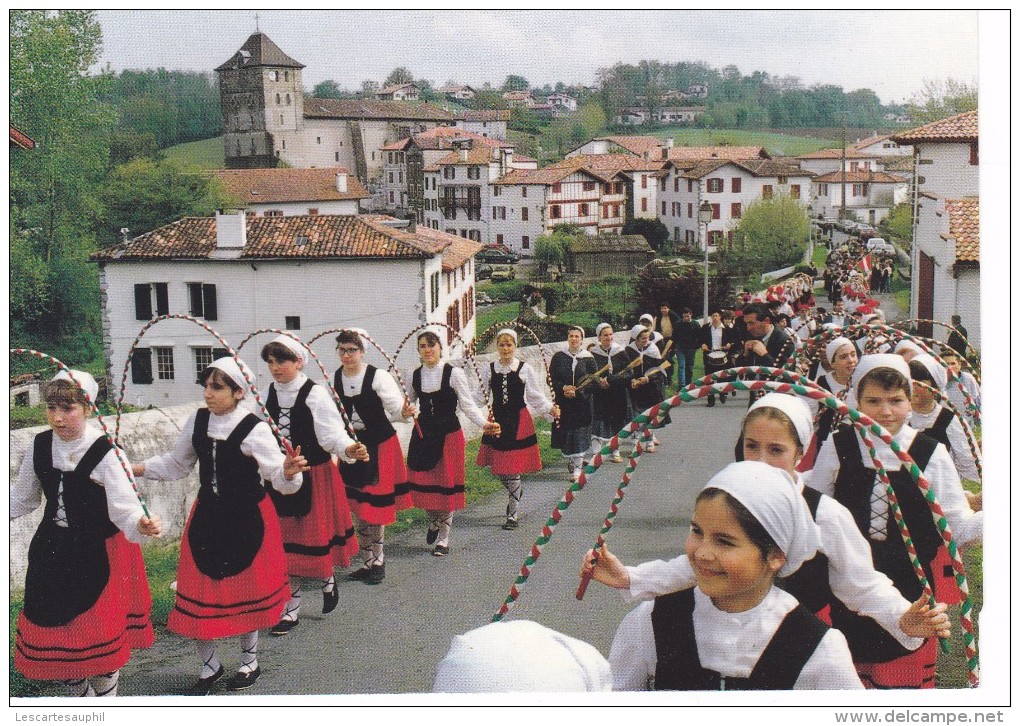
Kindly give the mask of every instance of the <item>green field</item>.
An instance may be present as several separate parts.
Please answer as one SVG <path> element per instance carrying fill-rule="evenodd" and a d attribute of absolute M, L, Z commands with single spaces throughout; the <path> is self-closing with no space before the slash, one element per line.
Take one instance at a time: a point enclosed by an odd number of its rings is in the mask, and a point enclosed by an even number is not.
<path fill-rule="evenodd" d="M 668 127 L 654 131 L 652 135 L 663 139 L 672 138 L 677 146 L 698 146 L 721 145 L 744 146 L 764 146 L 771 156 L 796 156 L 836 145 L 836 141 L 796 135 L 761 132 L 748 130 L 703 129 L 683 127 Z"/>
<path fill-rule="evenodd" d="M 181 144 L 167 148 L 164 152 L 168 158 L 173 159 L 184 165 L 204 169 L 223 169 L 225 165 L 225 154 L 222 136 L 209 139 Z"/>

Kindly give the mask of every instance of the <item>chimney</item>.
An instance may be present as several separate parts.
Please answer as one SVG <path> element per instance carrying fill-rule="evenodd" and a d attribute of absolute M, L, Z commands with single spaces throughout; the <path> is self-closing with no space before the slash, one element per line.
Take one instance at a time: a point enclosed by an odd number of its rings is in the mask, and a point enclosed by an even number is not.
<path fill-rule="evenodd" d="M 468 154 L 472 144 L 471 139 L 457 138 L 452 140 L 452 145 L 459 153 L 459 158 L 460 162 L 464 163 L 468 161 Z"/>
<path fill-rule="evenodd" d="M 348 175 L 346 171 L 338 171 L 336 174 L 336 188 L 339 193 L 348 193 Z"/>
<path fill-rule="evenodd" d="M 669 150 L 673 148 L 674 144 L 674 140 L 672 137 L 665 140 L 665 143 L 662 147 L 662 160 L 669 160 Z"/>
<path fill-rule="evenodd" d="M 512 169 L 513 157 L 513 147 L 502 147 L 500 150 L 500 176 L 507 174 Z"/>
<path fill-rule="evenodd" d="M 239 250 L 245 247 L 247 241 L 246 232 L 246 215 L 243 209 L 216 210 L 215 218 L 216 238 L 216 249 L 224 249 Z"/>
<path fill-rule="evenodd" d="M 408 224 L 405 230 L 409 233 L 414 234 L 416 233 L 416 217 L 413 216 L 408 220 Z"/>

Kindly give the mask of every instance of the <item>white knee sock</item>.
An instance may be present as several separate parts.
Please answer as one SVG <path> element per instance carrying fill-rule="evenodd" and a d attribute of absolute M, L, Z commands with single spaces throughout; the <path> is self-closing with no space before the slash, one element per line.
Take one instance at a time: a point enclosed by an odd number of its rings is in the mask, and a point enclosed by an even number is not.
<path fill-rule="evenodd" d="M 68 695 L 72 697 L 93 697 L 97 694 L 87 679 L 61 681 L 69 691 Z"/>
<path fill-rule="evenodd" d="M 107 674 L 95 676 L 90 679 L 97 697 L 116 697 L 119 683 L 120 670 Z"/>
<path fill-rule="evenodd" d="M 286 621 L 294 621 L 298 620 L 301 603 L 301 587 L 303 578 L 295 576 L 289 577 L 291 597 L 284 610 L 281 620 Z"/>
<path fill-rule="evenodd" d="M 240 673 L 248 673 L 252 672 L 258 668 L 257 654 L 259 634 L 257 630 L 240 636 L 241 652 L 241 665 L 238 671 Z"/>
<path fill-rule="evenodd" d="M 199 678 L 207 678 L 212 676 L 219 671 L 221 665 L 216 655 L 216 643 L 212 640 L 199 640 L 195 642 L 199 657 L 203 660 L 203 664 Z"/>
<path fill-rule="evenodd" d="M 518 506 L 523 494 L 523 487 L 520 475 L 501 475 L 500 479 L 503 485 L 508 491 L 507 517 L 516 519 L 518 514 Z"/>

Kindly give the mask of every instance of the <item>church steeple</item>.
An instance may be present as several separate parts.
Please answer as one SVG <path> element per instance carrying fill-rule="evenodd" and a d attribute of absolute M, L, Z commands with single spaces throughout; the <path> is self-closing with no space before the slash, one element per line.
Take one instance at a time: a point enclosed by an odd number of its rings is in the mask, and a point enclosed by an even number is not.
<path fill-rule="evenodd" d="M 303 69 L 305 66 L 291 58 L 285 53 L 265 34 L 260 31 L 252 34 L 236 53 L 226 62 L 215 69 L 217 71 L 263 66 Z"/>

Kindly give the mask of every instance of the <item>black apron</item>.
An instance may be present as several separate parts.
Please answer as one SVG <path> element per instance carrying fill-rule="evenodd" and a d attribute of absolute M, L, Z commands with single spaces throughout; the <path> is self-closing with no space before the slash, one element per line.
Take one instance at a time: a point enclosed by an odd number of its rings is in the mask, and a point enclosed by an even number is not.
<path fill-rule="evenodd" d="M 378 451 L 379 445 L 393 436 L 395 431 L 387 416 L 382 401 L 372 388 L 377 369 L 373 366 L 367 365 L 360 393 L 356 396 L 345 395 L 342 379 L 342 369 L 338 369 L 334 376 L 334 385 L 348 418 L 351 419 L 356 412 L 364 424 L 364 430 L 357 432 L 360 442 L 366 446 L 369 454 L 369 462 L 357 461 L 351 464 L 339 461 L 339 469 L 345 485 L 359 490 L 377 483 L 379 478 L 378 459 Z"/>
<path fill-rule="evenodd" d="M 289 439 L 293 446 L 301 448 L 301 452 L 310 466 L 317 466 L 330 460 L 330 454 L 320 446 L 315 435 L 313 418 L 306 402 L 309 394 L 315 385 L 311 380 L 307 380 L 299 390 L 293 406 L 290 410 L 290 426 Z M 302 485 L 295 494 L 284 495 L 268 486 L 269 495 L 279 516 L 292 517 L 304 517 L 310 513 L 312 505 L 312 488 L 311 473 L 306 471 L 302 473 Z M 281 411 L 275 386 L 270 384 L 266 407 L 273 419 L 279 421 Z"/>
<path fill-rule="evenodd" d="M 421 472 L 429 471 L 437 465 L 442 457 L 447 435 L 461 428 L 456 412 L 459 398 L 450 383 L 453 368 L 448 363 L 444 365 L 440 388 L 434 392 L 428 393 L 422 391 L 420 367 L 414 371 L 412 385 L 417 395 L 419 406 L 418 426 L 413 428 L 408 448 L 407 465 L 410 470 Z"/>
<path fill-rule="evenodd" d="M 526 449 L 537 444 L 537 436 L 533 434 L 518 441 L 518 431 L 521 413 L 526 407 L 524 395 L 526 386 L 519 374 L 520 369 L 503 374 L 496 372 L 494 363 L 490 363 L 490 389 L 494 420 L 501 425 L 500 437 L 496 437 L 488 434 L 483 435 L 481 443 L 499 451 L 510 451 Z"/>

